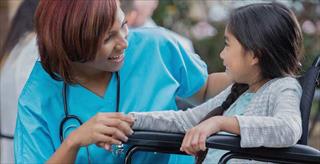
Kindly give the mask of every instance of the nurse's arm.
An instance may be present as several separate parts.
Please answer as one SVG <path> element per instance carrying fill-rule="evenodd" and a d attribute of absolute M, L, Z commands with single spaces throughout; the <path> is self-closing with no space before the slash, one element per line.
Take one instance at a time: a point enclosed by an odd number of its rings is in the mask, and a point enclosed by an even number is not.
<path fill-rule="evenodd" d="M 74 163 L 75 160 L 78 152 L 80 148 L 80 146 L 78 146 L 72 141 L 72 137 L 67 137 L 67 139 L 63 142 L 62 143 L 60 147 L 47 162 L 48 163 L 53 163 L 51 164 L 60 163 Z"/>
<path fill-rule="evenodd" d="M 98 144 L 101 148 L 103 145 L 105 149 L 110 149 L 110 145 L 115 144 L 122 144 L 122 141 L 126 142 L 128 138 L 126 137 L 134 133 L 129 126 L 135 121 L 130 117 L 126 116 L 121 113 L 98 113 L 83 124 L 74 131 L 70 133 L 70 135 L 63 141 L 61 145 L 57 150 L 47 162 L 48 163 L 74 163 L 75 160 L 80 147 L 87 146 L 93 144 Z"/>
<path fill-rule="evenodd" d="M 225 89 L 230 85 L 231 85 L 233 81 L 232 80 L 225 72 L 220 72 L 218 73 L 212 73 L 209 75 L 207 80 L 204 86 L 195 94 L 189 98 L 188 97 L 188 101 L 194 105 L 197 105 L 202 103 L 215 96 Z"/>

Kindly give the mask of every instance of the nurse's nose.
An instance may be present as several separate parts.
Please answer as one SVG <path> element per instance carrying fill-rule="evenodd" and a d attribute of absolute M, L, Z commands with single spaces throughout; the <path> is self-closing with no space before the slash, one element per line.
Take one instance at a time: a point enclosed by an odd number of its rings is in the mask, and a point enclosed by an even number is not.
<path fill-rule="evenodd" d="M 126 28 L 120 31 L 120 35 L 117 42 L 116 49 L 118 50 L 122 50 L 127 48 L 128 46 L 127 35 L 128 37 L 128 31 L 127 27 L 123 27 Z"/>
<path fill-rule="evenodd" d="M 119 41 L 115 47 L 116 49 L 120 51 L 127 48 L 128 47 L 128 43 L 126 39 L 122 39 L 122 41 Z"/>

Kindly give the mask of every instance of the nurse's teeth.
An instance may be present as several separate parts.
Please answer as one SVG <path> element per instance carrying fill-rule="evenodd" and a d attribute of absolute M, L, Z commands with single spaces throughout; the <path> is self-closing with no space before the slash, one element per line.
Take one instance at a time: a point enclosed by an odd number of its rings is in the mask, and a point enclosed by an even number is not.
<path fill-rule="evenodd" d="M 118 56 L 109 57 L 108 59 L 115 60 L 115 59 L 119 59 L 122 55 L 118 55 Z"/>

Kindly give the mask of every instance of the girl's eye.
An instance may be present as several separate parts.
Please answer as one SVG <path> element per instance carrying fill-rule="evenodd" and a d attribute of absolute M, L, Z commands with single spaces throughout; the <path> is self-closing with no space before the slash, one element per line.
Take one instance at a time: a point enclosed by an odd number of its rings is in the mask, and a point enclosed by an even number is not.
<path fill-rule="evenodd" d="M 225 46 L 229 46 L 227 42 L 226 41 L 224 42 Z"/>

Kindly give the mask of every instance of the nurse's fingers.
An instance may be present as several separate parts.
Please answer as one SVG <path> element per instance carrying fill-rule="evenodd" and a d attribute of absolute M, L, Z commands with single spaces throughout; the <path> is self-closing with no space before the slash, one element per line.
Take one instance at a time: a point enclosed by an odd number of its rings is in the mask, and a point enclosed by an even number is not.
<path fill-rule="evenodd" d="M 128 123 L 118 119 L 110 119 L 110 118 L 106 120 L 101 120 L 102 123 L 107 126 L 111 127 L 115 127 L 123 132 L 128 136 L 133 134 L 133 129 L 132 131 L 131 127 Z"/>
<path fill-rule="evenodd" d="M 105 144 L 103 142 L 99 142 L 95 144 L 97 145 L 96 146 L 103 148 L 104 148 Z"/>
<path fill-rule="evenodd" d="M 128 138 L 121 130 L 117 129 L 118 128 L 104 126 L 102 125 L 104 127 L 101 127 L 99 128 L 100 134 L 103 134 L 116 139 L 119 139 L 125 142 L 129 139 Z"/>
<path fill-rule="evenodd" d="M 126 122 L 123 121 L 119 123 L 117 127 L 122 131 L 128 136 L 133 134 L 133 130 L 132 130 L 130 125 Z"/>
<path fill-rule="evenodd" d="M 123 143 L 121 141 L 114 138 L 110 136 L 101 134 L 98 134 L 95 136 L 96 138 L 97 143 L 102 142 L 106 144 L 112 145 L 113 144 L 119 145 Z"/>
<path fill-rule="evenodd" d="M 123 121 L 120 121 L 120 123 L 118 123 L 116 127 L 122 131 L 128 136 L 133 134 L 133 130 L 131 128 L 131 124 L 130 126 L 127 122 Z"/>
<path fill-rule="evenodd" d="M 106 143 L 105 142 L 104 147 L 105 149 L 109 151 L 112 151 L 113 150 L 111 145 Z"/>
<path fill-rule="evenodd" d="M 115 130 L 115 131 L 112 135 L 113 138 L 120 139 L 125 142 L 129 141 L 128 140 L 128 138 L 122 131 L 118 130 Z"/>
<path fill-rule="evenodd" d="M 96 145 L 99 147 L 103 148 L 108 151 L 112 151 L 112 149 L 111 145 L 106 143 L 100 142 L 99 141 Z"/>
<path fill-rule="evenodd" d="M 98 113 L 97 116 L 98 117 L 101 119 L 107 120 L 108 119 L 113 118 L 120 119 L 127 122 L 131 124 L 135 121 L 134 120 L 132 117 L 124 115 L 124 114 L 117 112 L 113 112 L 111 113 Z"/>

